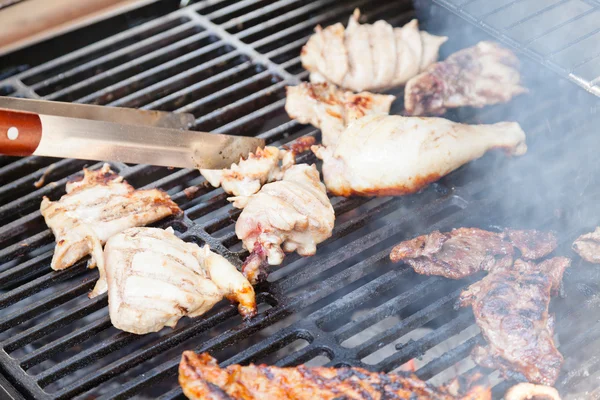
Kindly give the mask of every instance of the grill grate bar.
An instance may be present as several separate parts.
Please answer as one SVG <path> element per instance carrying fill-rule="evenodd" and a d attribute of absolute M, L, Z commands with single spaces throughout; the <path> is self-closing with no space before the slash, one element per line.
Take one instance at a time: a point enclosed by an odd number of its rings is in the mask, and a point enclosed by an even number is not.
<path fill-rule="evenodd" d="M 446 369 L 457 363 L 457 360 L 461 360 L 469 356 L 472 349 L 477 345 L 485 344 L 482 334 L 478 334 L 477 336 L 470 338 L 463 343 L 434 360 L 416 371 L 416 374 L 420 379 L 427 380 L 431 378 Z"/>
<path fill-rule="evenodd" d="M 213 129 L 213 132 L 218 133 L 224 133 L 233 134 L 230 132 L 236 128 L 240 127 L 244 124 L 258 118 L 263 117 L 277 110 L 283 109 L 285 102 L 285 98 L 273 103 L 268 105 L 252 113 L 220 127 Z M 281 85 L 276 85 L 277 87 L 282 88 L 286 86 L 286 82 L 282 82 Z M 267 89 L 265 89 L 265 93 L 268 94 Z"/>

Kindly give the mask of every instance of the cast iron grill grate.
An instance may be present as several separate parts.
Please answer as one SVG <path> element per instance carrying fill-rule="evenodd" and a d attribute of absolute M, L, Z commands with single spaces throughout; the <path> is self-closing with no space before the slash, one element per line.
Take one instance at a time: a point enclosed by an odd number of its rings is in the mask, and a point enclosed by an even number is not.
<path fill-rule="evenodd" d="M 337 219 L 333 237 L 321 245 L 316 256 L 306 259 L 291 255 L 257 291 L 261 311 L 255 319 L 243 323 L 235 308 L 224 301 L 200 319 L 182 319 L 176 329 L 142 336 L 120 332 L 111 326 L 106 307 L 107 295 L 90 300 L 86 297 L 98 274 L 85 268 L 85 261 L 61 272 L 49 270 L 54 240 L 37 209 L 43 195 L 55 199 L 64 193 L 64 183 L 84 166 L 99 167 L 100 163 L 33 157 L 21 159 L 0 156 L 0 372 L 28 398 L 45 399 L 142 397 L 168 399 L 183 398 L 175 378 L 181 350 L 209 351 L 226 363 L 268 362 L 283 366 L 301 363 L 362 366 L 374 370 L 394 370 L 420 356 L 418 375 L 439 381 L 474 367 L 467 362 L 471 348 L 482 341 L 469 310 L 452 309 L 460 289 L 469 283 L 415 275 L 409 268 L 388 262 L 389 249 L 398 241 L 436 229 L 447 230 L 459 226 L 514 226 L 560 231 L 563 254 L 577 235 L 596 226 L 599 206 L 592 199 L 598 194 L 597 125 L 597 100 L 564 82 L 543 71 L 532 73 L 532 65 L 523 65 L 532 93 L 507 105 L 478 110 L 464 109 L 448 113 L 451 119 L 473 123 L 517 119 L 528 133 L 529 155 L 507 162 L 502 155 L 489 154 L 457 171 L 416 195 L 398 198 L 333 198 Z M 289 120 L 284 111 L 285 86 L 296 84 L 307 77 L 300 64 L 299 51 L 315 25 L 347 20 L 354 7 L 359 6 L 369 22 L 382 18 L 402 26 L 416 15 L 410 1 L 376 1 L 210 0 L 177 9 L 177 1 L 129 12 L 130 28 L 118 24 L 128 18 L 115 17 L 113 35 L 98 41 L 94 25 L 75 33 L 90 40 L 56 49 L 48 44 L 47 60 L 36 62 L 26 53 L 10 55 L 1 60 L 9 76 L 0 83 L 0 94 L 193 113 L 196 118 L 194 129 L 264 137 L 268 143 L 281 144 L 305 135 L 319 136 L 316 130 Z M 111 166 L 136 187 L 156 187 L 166 190 L 185 211 L 184 219 L 162 221 L 159 226 L 172 226 L 184 240 L 206 244 L 239 266 L 246 255 L 233 230 L 238 212 L 229 205 L 222 190 L 208 187 L 197 171 L 115 163 Z M 568 393 L 590 382 L 585 376 L 600 373 L 599 361 L 591 355 L 600 337 L 596 299 L 599 279 L 593 267 L 577 263 L 564 280 L 567 298 L 554 300 L 560 346 L 567 359 L 559 388 Z M 484 38 L 477 30 L 461 26 L 448 14 L 448 26 L 455 24 L 445 54 Z M 499 396 L 506 387 L 501 381 L 494 391 Z M 33 186 L 49 169 L 44 185 Z M 200 188 L 192 196 L 184 189 L 193 186 Z M 301 160 L 314 163 L 314 157 L 306 153 Z M 393 109 L 401 110 L 401 100 Z"/>

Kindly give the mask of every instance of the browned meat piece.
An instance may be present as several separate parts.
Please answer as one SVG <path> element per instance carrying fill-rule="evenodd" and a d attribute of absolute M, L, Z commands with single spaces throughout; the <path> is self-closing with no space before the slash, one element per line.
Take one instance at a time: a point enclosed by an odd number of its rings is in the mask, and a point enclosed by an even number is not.
<path fill-rule="evenodd" d="M 480 281 L 472 285 L 461 294 L 458 305 L 463 306 L 472 305 L 477 324 L 488 343 L 488 347 L 477 346 L 473 351 L 472 356 L 477 363 L 487 368 L 498 368 L 507 376 L 513 371 L 523 374 L 529 382 L 547 385 L 553 385 L 559 374 L 563 359 L 553 342 L 554 318 L 548 311 L 551 294 L 557 291 L 564 271 L 570 264 L 570 260 L 558 257 L 539 264 L 517 260 L 512 269 L 496 269 Z"/>
<path fill-rule="evenodd" d="M 439 115 L 444 113 L 446 109 L 464 106 L 480 107 L 509 101 L 513 97 L 527 91 L 519 85 L 520 78 L 518 58 L 510 51 L 493 42 L 483 41 L 472 47 L 464 49 L 453 54 L 444 61 L 433 64 L 422 73 L 410 79 L 405 87 L 405 104 L 406 112 L 410 115 Z"/>
<path fill-rule="evenodd" d="M 393 262 L 402 261 L 407 263 L 419 274 L 444 276 L 453 279 L 460 279 L 483 270 L 488 271 L 497 268 L 508 268 L 512 264 L 513 256 L 513 248 L 504 238 L 504 234 L 491 232 L 475 228 L 459 228 L 447 233 L 441 233 L 437 231 L 401 243 L 393 248 L 390 257 Z"/>
<path fill-rule="evenodd" d="M 190 351 L 185 351 L 179 367 L 179 381 L 185 395 L 190 399 L 283 400 L 287 399 L 302 400 L 323 400 L 344 399 L 348 400 L 371 399 L 451 400 L 456 399 L 483 400 L 491 399 L 491 392 L 488 386 L 481 383 L 481 377 L 476 375 L 469 379 L 456 380 L 447 386 L 437 388 L 418 379 L 415 375 L 375 373 L 359 368 L 332 368 L 320 367 L 312 368 L 303 366 L 284 368 L 262 365 L 253 365 L 247 366 L 233 365 L 220 369 L 215 359 L 206 353 L 198 355 Z"/>
<path fill-rule="evenodd" d="M 546 232 L 534 230 L 509 230 L 506 231 L 509 241 L 521 252 L 521 258 L 529 260 L 539 259 L 546 256 L 556 249 L 558 242 L 556 236 L 553 232 Z"/>
<path fill-rule="evenodd" d="M 555 388 L 547 386 L 528 383 L 519 383 L 508 390 L 504 397 L 505 400 L 561 400 L 558 392 Z"/>
<path fill-rule="evenodd" d="M 600 226 L 594 232 L 582 235 L 577 238 L 573 244 L 573 248 L 582 258 L 591 263 L 600 264 Z"/>

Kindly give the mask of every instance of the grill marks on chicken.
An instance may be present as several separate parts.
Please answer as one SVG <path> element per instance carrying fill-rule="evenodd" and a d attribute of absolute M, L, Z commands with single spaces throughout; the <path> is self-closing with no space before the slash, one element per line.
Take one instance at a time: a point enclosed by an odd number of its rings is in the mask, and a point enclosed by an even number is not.
<path fill-rule="evenodd" d="M 359 368 L 332 368 L 320 367 L 312 368 L 303 366 L 284 368 L 262 365 L 251 365 L 247 366 L 233 365 L 220 369 L 215 359 L 206 353 L 198 355 L 190 351 L 185 351 L 179 366 L 179 381 L 185 395 L 190 399 L 203 399 L 278 400 L 283 399 L 306 400 L 332 400 L 337 399 L 360 400 L 406 399 L 417 400 L 452 400 L 457 399 L 486 400 L 491 399 L 491 392 L 488 386 L 482 383 L 479 374 L 468 379 L 456 380 L 444 387 L 435 387 L 420 380 L 414 375 L 375 373 Z"/>
<path fill-rule="evenodd" d="M 340 136 L 337 145 L 328 147 L 313 146 L 313 151 L 323 162 L 323 170 L 324 180 L 328 190 L 335 195 L 344 196 L 356 195 L 369 196 L 405 195 L 416 192 L 468 162 L 478 158 L 491 149 L 504 149 L 508 154 L 521 155 L 526 152 L 525 135 L 519 124 L 506 122 L 489 125 L 464 125 L 440 118 L 428 118 L 379 115 L 368 115 L 352 123 Z"/>
<path fill-rule="evenodd" d="M 230 198 L 234 206 L 243 209 L 236 223 L 235 231 L 245 248 L 251 252 L 243 267 L 244 274 L 253 284 L 266 277 L 266 265 L 263 261 L 267 260 L 269 265 L 279 265 L 283 260 L 285 252 L 296 252 L 303 256 L 315 255 L 316 245 L 331 236 L 335 218 L 334 211 L 315 165 L 298 164 L 285 171 L 282 180 L 265 185 L 259 192 L 251 196 L 241 196 Z"/>
<path fill-rule="evenodd" d="M 311 72 L 310 80 L 314 83 L 329 82 L 346 89 L 358 92 L 365 90 L 379 90 L 405 84 L 408 80 L 437 60 L 439 48 L 448 38 L 435 36 L 419 30 L 417 20 L 413 20 L 401 28 L 394 28 L 385 21 L 378 21 L 373 24 L 359 24 L 360 12 L 356 9 L 345 29 L 341 22 L 322 29 L 319 25 L 315 29 L 315 34 L 311 36 L 306 45 L 302 48 L 301 59 L 304 68 Z"/>
<path fill-rule="evenodd" d="M 238 270 L 223 257 L 211 251 L 207 245 L 202 248 L 193 243 L 187 243 L 175 236 L 171 227 L 166 230 L 155 228 L 131 228 L 112 237 L 108 240 L 104 251 L 106 263 L 106 286 L 108 290 L 110 320 L 118 329 L 137 334 L 142 334 L 159 331 L 165 326 L 174 327 L 182 316 L 195 317 L 200 316 L 211 308 L 224 297 L 239 303 L 238 308 L 243 317 L 250 317 L 256 314 L 256 302 L 253 288 Z"/>
<path fill-rule="evenodd" d="M 584 234 L 578 237 L 573 244 L 573 249 L 585 260 L 591 263 L 600 264 L 600 226 L 594 230 L 596 231 L 590 233 Z"/>
<path fill-rule="evenodd" d="M 548 385 L 553 385 L 559 375 L 563 357 L 556 348 L 553 340 L 554 324 L 554 316 L 549 314 L 548 310 L 551 294 L 558 291 L 564 270 L 570 265 L 570 260 L 562 257 L 556 257 L 538 264 L 517 260 L 512 269 L 496 269 L 480 281 L 472 285 L 460 295 L 458 306 L 472 306 L 477 323 L 488 344 L 487 348 L 478 346 L 473 350 L 472 356 L 477 363 L 487 368 L 497 368 L 507 375 L 514 371 L 520 373 L 530 382 Z"/>
<path fill-rule="evenodd" d="M 509 101 L 512 97 L 524 93 L 526 89 L 520 86 L 519 60 L 511 51 L 493 42 L 483 41 L 472 47 L 461 50 L 451 55 L 444 61 L 436 63 L 430 66 L 422 73 L 409 80 L 405 89 L 405 110 L 410 115 L 441 115 L 449 108 L 454 108 L 463 106 L 480 107 Z"/>
<path fill-rule="evenodd" d="M 414 239 L 402 242 L 393 248 L 390 257 L 393 262 L 403 261 L 408 263 L 418 274 L 443 276 L 452 279 L 461 279 L 481 271 L 489 271 L 495 268 L 509 268 L 512 264 L 514 251 L 510 243 L 506 242 L 502 233 L 496 233 L 474 228 L 459 228 L 447 233 L 435 231 L 430 234 L 420 236 Z"/>
<path fill-rule="evenodd" d="M 41 213 L 56 238 L 56 246 L 51 265 L 54 270 L 66 269 L 87 255 L 91 255 L 89 267 L 98 266 L 101 277 L 104 273 L 104 262 L 102 254 L 102 245 L 112 236 L 128 228 L 149 224 L 168 216 L 182 212 L 167 194 L 157 189 L 136 190 L 110 169 L 107 163 L 99 171 L 84 170 L 84 178 L 80 181 L 67 183 L 65 195 L 59 200 L 54 202 L 44 197 L 40 207 Z"/>
<path fill-rule="evenodd" d="M 322 143 L 326 146 L 331 146 L 336 144 L 339 136 L 351 122 L 366 115 L 379 113 L 388 114 L 395 97 L 390 95 L 379 95 L 367 92 L 355 93 L 348 91 L 340 90 L 332 84 L 323 83 L 319 84 L 303 83 L 297 86 L 288 86 L 285 108 L 290 118 L 298 120 L 301 124 L 310 124 L 322 130 Z"/>

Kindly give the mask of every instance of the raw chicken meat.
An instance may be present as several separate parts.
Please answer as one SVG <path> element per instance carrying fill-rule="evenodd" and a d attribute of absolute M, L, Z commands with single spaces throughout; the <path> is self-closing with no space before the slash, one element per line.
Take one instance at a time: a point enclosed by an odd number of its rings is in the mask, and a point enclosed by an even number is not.
<path fill-rule="evenodd" d="M 491 390 L 479 374 L 453 380 L 444 386 L 436 387 L 421 380 L 413 374 L 401 373 L 378 373 L 355 367 L 344 367 L 340 368 L 299 366 L 285 368 L 263 365 L 232 365 L 222 368 L 218 365 L 216 360 L 207 353 L 197 354 L 191 351 L 184 351 L 179 367 L 179 381 L 184 393 L 189 399 L 268 400 L 383 400 L 387 399 L 404 400 L 491 400 Z"/>
<path fill-rule="evenodd" d="M 380 95 L 367 92 L 363 92 L 356 94 L 350 91 L 344 91 L 339 89 L 332 84 L 323 83 L 319 84 L 303 83 L 297 86 L 288 86 L 285 108 L 290 118 L 298 120 L 301 124 L 310 124 L 322 130 L 322 143 L 326 146 L 331 146 L 336 144 L 339 136 L 351 122 L 366 115 L 379 113 L 388 114 L 392 103 L 396 96 L 386 95 Z"/>
<path fill-rule="evenodd" d="M 361 195 L 370 196 L 404 195 L 416 192 L 468 162 L 480 157 L 489 150 L 499 148 L 513 155 L 521 155 L 526 152 L 525 135 L 518 123 L 503 122 L 491 125 L 468 125 L 456 123 L 445 119 L 378 115 L 368 115 L 356 121 L 347 128 L 340 137 L 336 146 L 327 147 L 319 146 L 312 147 L 317 157 L 323 160 L 323 170 L 324 180 L 329 192 L 341 196 Z"/>
<path fill-rule="evenodd" d="M 225 296 L 231 300 L 239 303 L 239 311 L 245 317 L 250 317 L 256 314 L 256 306 L 254 290 L 250 284 L 237 269 L 224 258 L 212 252 L 206 244 L 202 249 L 196 243 L 187 243 L 175 236 L 172 228 L 163 229 L 142 227 L 128 229 L 109 238 L 104 251 L 106 283 L 100 286 L 108 287 L 109 310 L 111 321 L 116 328 L 136 334 L 142 334 L 159 331 L 165 326 L 174 328 L 178 320 L 184 316 L 195 317 L 202 315 Z"/>
<path fill-rule="evenodd" d="M 98 265 L 101 276 L 104 272 L 102 250 L 102 245 L 112 236 L 128 228 L 149 224 L 170 215 L 182 213 L 181 209 L 170 198 L 166 193 L 156 189 L 136 190 L 111 170 L 107 163 L 99 171 L 84 170 L 84 178 L 80 181 L 67 183 L 65 195 L 58 201 L 52 202 L 45 196 L 40 206 L 41 213 L 56 238 L 56 246 L 51 265 L 54 270 L 66 269 L 87 255 L 92 255 L 88 266 L 91 268 Z"/>
<path fill-rule="evenodd" d="M 340 22 L 324 29 L 319 26 L 303 48 L 301 54 L 301 60 L 304 68 L 311 72 L 310 80 L 314 83 L 329 82 L 346 89 L 358 92 L 365 90 L 380 90 L 405 84 L 411 78 L 437 60 L 439 48 L 448 38 L 435 36 L 419 30 L 417 20 L 413 20 L 401 28 L 394 28 L 385 21 L 378 21 L 373 24 L 359 24 L 360 11 L 355 10 L 346 29 Z"/>
<path fill-rule="evenodd" d="M 230 198 L 234 206 L 243 210 L 236 223 L 235 231 L 245 248 L 251 252 L 242 269 L 244 274 L 253 284 L 266 277 L 266 266 L 263 261 L 268 260 L 268 265 L 278 265 L 283 261 L 284 253 L 296 251 L 303 256 L 315 255 L 316 245 L 330 237 L 333 229 L 335 217 L 333 208 L 322 183 L 315 165 L 299 164 L 286 170 L 282 180 L 265 185 L 259 192 L 251 196 L 241 196 Z"/>
<path fill-rule="evenodd" d="M 484 41 L 472 47 L 454 53 L 444 61 L 436 63 L 430 66 L 422 73 L 411 78 L 406 85 L 405 92 L 405 108 L 408 115 L 430 115 L 443 114 L 447 109 L 464 106 L 479 107 L 500 103 L 507 102 L 513 97 L 528 91 L 519 85 L 520 79 L 518 58 L 509 50 L 496 43 Z"/>
<path fill-rule="evenodd" d="M 594 232 L 584 234 L 578 237 L 573 244 L 573 249 L 585 260 L 592 263 L 600 264 L 600 227 L 597 227 Z"/>

